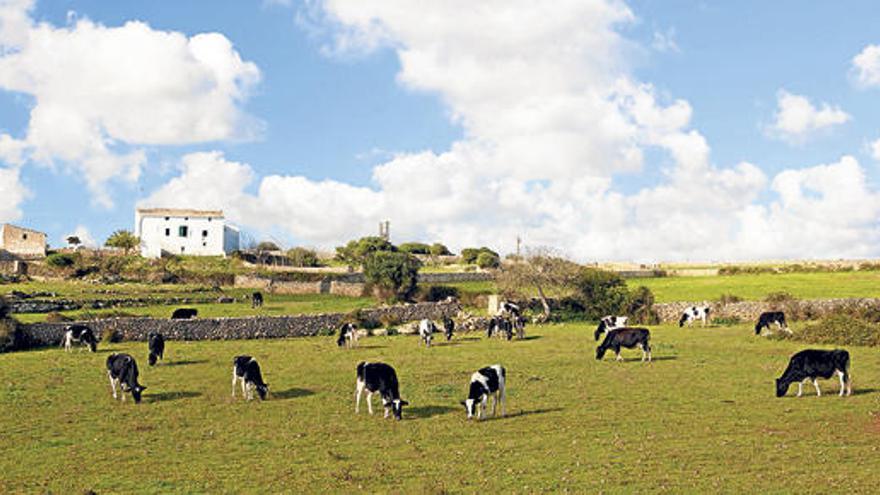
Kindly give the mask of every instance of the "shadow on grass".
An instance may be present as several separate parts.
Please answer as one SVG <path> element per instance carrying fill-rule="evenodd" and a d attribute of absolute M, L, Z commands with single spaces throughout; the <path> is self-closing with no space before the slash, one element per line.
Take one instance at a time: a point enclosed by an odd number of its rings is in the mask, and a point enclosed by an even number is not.
<path fill-rule="evenodd" d="M 430 417 L 449 413 L 456 410 L 457 408 L 446 406 L 429 405 L 429 406 L 408 407 L 404 409 L 404 414 L 414 416 L 420 419 L 430 418 Z"/>
<path fill-rule="evenodd" d="M 452 340 L 454 341 L 444 341 L 433 343 L 432 346 L 442 347 L 443 346 L 457 346 L 462 344 L 462 342 Z"/>
<path fill-rule="evenodd" d="M 270 390 L 270 399 L 284 400 L 313 395 L 316 393 L 308 389 L 294 388 L 289 389 L 275 392 Z"/>
<path fill-rule="evenodd" d="M 528 341 L 533 340 L 537 340 L 542 338 L 542 336 L 538 335 L 528 335 L 530 336 L 526 336 L 522 339 L 517 339 L 519 340 Z"/>
<path fill-rule="evenodd" d="M 662 361 L 670 361 L 679 359 L 675 356 L 656 356 L 658 357 L 653 357 L 651 362 Z M 642 362 L 642 357 L 632 357 L 630 358 L 625 358 L 620 362 L 624 363 L 637 362 Z M 616 360 L 603 358 L 601 361 L 617 362 Z M 647 364 L 649 361 L 643 361 Z"/>
<path fill-rule="evenodd" d="M 521 410 L 517 412 L 504 416 L 500 416 L 500 405 L 499 408 L 499 416 L 490 416 L 485 420 L 501 420 L 514 418 L 526 416 L 536 415 L 554 412 L 562 411 L 564 409 L 560 407 L 551 408 L 547 408 L 531 410 Z M 491 409 L 487 407 L 487 413 L 491 413 Z"/>
<path fill-rule="evenodd" d="M 359 349 L 357 348 L 364 349 L 384 349 L 388 347 L 389 346 L 383 345 L 360 345 L 352 349 Z"/>
<path fill-rule="evenodd" d="M 187 365 L 200 364 L 210 362 L 206 359 L 199 360 L 188 360 L 170 361 L 164 362 L 160 361 L 158 365 L 167 366 L 183 366 Z"/>
<path fill-rule="evenodd" d="M 482 339 L 479 337 L 461 337 L 463 338 L 459 338 L 456 340 L 463 341 L 478 341 Z"/>
<path fill-rule="evenodd" d="M 146 395 L 144 396 L 145 402 L 160 402 L 191 398 L 199 397 L 203 395 L 202 393 L 190 391 L 172 391 Z"/>
<path fill-rule="evenodd" d="M 853 388 L 852 393 L 852 395 L 864 395 L 873 394 L 879 392 L 880 392 L 880 389 L 872 388 Z"/>

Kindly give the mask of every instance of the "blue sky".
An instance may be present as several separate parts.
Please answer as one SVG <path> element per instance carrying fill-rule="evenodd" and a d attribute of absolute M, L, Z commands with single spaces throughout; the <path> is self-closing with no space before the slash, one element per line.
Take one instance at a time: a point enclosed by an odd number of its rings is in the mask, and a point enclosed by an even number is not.
<path fill-rule="evenodd" d="M 366 4 L 349 0 L 300 2 L 172 1 L 138 2 L 0 0 L 0 173 L 7 169 L 6 199 L 0 198 L 0 219 L 47 231 L 52 245 L 77 229 L 99 242 L 117 228 L 131 228 L 136 204 L 221 208 L 252 237 L 324 248 L 373 232 L 377 221 L 391 218 L 394 240 L 443 241 L 457 248 L 484 243 L 508 252 L 519 235 L 531 246 L 551 246 L 575 258 L 634 261 L 870 257 L 878 256 L 878 164 L 870 145 L 880 137 L 880 115 L 871 55 L 856 65 L 854 58 L 876 42 L 880 11 L 870 2 L 805 4 L 797 2 L 564 1 L 547 8 L 527 2 L 488 2 L 480 9 L 450 1 L 416 11 L 400 0 Z M 106 144 L 78 147 L 58 137 L 76 127 L 29 117 L 35 108 L 51 116 L 80 112 L 81 141 L 94 138 Z M 218 33 L 232 48 L 210 44 L 212 56 L 194 63 L 185 43 L 203 33 Z M 62 64 L 40 50 L 36 39 L 54 41 L 66 57 Z M 141 81 L 159 59 L 172 76 L 159 81 Z M 152 105 L 179 109 L 158 119 L 147 116 Z M 156 136 L 171 117 L 184 130 Z M 122 96 L 108 97 L 95 81 L 105 81 Z M 168 33 L 177 33 L 184 44 L 169 43 Z M 205 104 L 189 103 L 211 93 Z"/>

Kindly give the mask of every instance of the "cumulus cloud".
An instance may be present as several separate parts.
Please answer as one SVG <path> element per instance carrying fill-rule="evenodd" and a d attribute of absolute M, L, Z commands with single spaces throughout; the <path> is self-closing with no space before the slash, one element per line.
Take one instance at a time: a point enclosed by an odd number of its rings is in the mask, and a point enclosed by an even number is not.
<path fill-rule="evenodd" d="M 243 60 L 226 37 L 218 33 L 204 33 L 190 37 L 178 32 L 156 30 L 144 23 L 133 21 L 117 27 L 109 27 L 81 18 L 64 27 L 34 22 L 30 17 L 31 1 L 3 0 L 0 9 L 0 89 L 33 96 L 34 103 L 25 135 L 19 138 L 0 136 L 0 153 L 4 142 L 14 141 L 20 155 L 39 163 L 60 164 L 82 174 L 99 204 L 110 205 L 112 201 L 105 185 L 112 179 L 136 180 L 146 163 L 145 145 L 177 145 L 247 138 L 259 131 L 259 123 L 239 108 L 261 76 L 255 64 Z"/>
<path fill-rule="evenodd" d="M 331 180 L 317 181 L 299 176 L 270 176 L 257 180 L 252 168 L 213 152 L 184 158 L 180 175 L 147 199 L 151 203 L 224 207 L 235 221 L 262 229 L 282 228 L 299 242 L 331 247 L 357 236 L 374 233 L 377 221 L 390 218 L 394 240 L 442 240 L 454 248 L 485 244 L 510 252 L 518 235 L 531 245 L 552 245 L 580 260 L 718 260 L 763 257 L 834 257 L 858 255 L 870 249 L 876 197 L 866 186 L 863 171 L 851 156 L 837 163 L 784 172 L 772 178 L 747 161 L 725 168 L 712 163 L 710 145 L 699 131 L 690 127 L 693 110 L 688 102 L 661 97 L 653 85 L 636 80 L 624 63 L 632 46 L 618 34 L 618 27 L 634 20 L 625 4 L 615 1 L 534 3 L 525 1 L 431 2 L 415 11 L 406 0 L 376 2 L 325 0 L 300 13 L 334 33 L 327 52 L 393 49 L 400 60 L 399 83 L 411 89 L 438 95 L 448 105 L 452 119 L 463 127 L 465 137 L 443 151 L 400 152 L 374 168 L 371 185 L 357 186 Z M 658 169 L 660 182 L 632 193 L 621 193 L 616 181 L 649 168 Z M 832 187 L 856 190 L 868 213 L 848 216 L 843 211 L 855 205 Z M 798 229 L 801 222 L 812 215 L 824 220 L 827 230 Z M 663 162 L 646 162 L 646 150 L 663 150 Z"/>
<path fill-rule="evenodd" d="M 868 144 L 869 151 L 872 158 L 876 161 L 880 162 L 880 139 L 878 139 Z"/>
<path fill-rule="evenodd" d="M 22 216 L 22 212 L 20 206 L 30 195 L 29 190 L 20 182 L 20 173 L 18 168 L 0 168 L 0 223 L 19 220 Z"/>
<path fill-rule="evenodd" d="M 864 87 L 873 87 L 880 86 L 880 46 L 869 44 L 858 54 L 852 60 L 852 70 L 857 84 Z"/>
<path fill-rule="evenodd" d="M 67 238 L 73 236 L 77 237 L 80 241 L 82 246 L 93 248 L 98 247 L 98 244 L 87 227 L 83 225 L 77 225 L 73 232 L 63 235 L 60 240 L 61 245 L 67 245 Z"/>
<path fill-rule="evenodd" d="M 783 89 L 778 92 L 777 99 L 777 111 L 774 116 L 774 120 L 767 129 L 768 135 L 793 143 L 803 142 L 806 138 L 818 132 L 849 121 L 852 117 L 837 106 L 832 106 L 827 103 L 822 103 L 818 108 L 811 103 L 807 97 L 790 93 Z"/>

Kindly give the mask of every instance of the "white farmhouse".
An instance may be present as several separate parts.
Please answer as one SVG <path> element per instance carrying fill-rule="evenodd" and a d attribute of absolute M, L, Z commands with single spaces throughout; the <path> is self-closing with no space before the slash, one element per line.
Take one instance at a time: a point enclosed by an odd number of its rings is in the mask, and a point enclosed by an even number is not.
<path fill-rule="evenodd" d="M 221 210 L 203 210 L 156 208 L 137 208 L 135 219 L 135 235 L 141 239 L 141 256 L 154 258 L 159 257 L 164 253 L 169 254 L 205 256 L 221 256 L 239 249 L 239 230 L 227 224 Z"/>

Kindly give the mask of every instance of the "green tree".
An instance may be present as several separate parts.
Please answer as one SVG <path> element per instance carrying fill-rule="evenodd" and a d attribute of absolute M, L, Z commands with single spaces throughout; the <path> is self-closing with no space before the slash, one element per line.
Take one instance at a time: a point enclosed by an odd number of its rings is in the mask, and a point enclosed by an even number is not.
<path fill-rule="evenodd" d="M 462 262 L 466 264 L 476 264 L 479 256 L 484 253 L 490 254 L 500 259 L 500 255 L 496 252 L 489 248 L 484 246 L 479 248 L 468 248 L 462 249 L 461 254 Z"/>
<path fill-rule="evenodd" d="M 550 319 L 551 314 L 551 308 L 548 297 L 571 295 L 575 281 L 581 267 L 575 263 L 555 254 L 549 248 L 538 248 L 530 251 L 518 262 L 505 264 L 496 276 L 496 282 L 503 293 L 509 296 L 526 297 L 532 297 L 536 292 L 542 305 L 544 320 Z"/>
<path fill-rule="evenodd" d="M 257 244 L 256 250 L 261 251 L 280 251 L 280 247 L 275 243 L 271 241 L 263 241 Z"/>
<path fill-rule="evenodd" d="M 71 247 L 75 248 L 82 243 L 79 237 L 74 235 L 73 235 L 66 237 L 66 241 Z"/>
<path fill-rule="evenodd" d="M 479 254 L 476 260 L 477 266 L 482 269 L 498 268 L 500 265 L 500 259 L 497 254 L 492 253 L 483 251 Z"/>
<path fill-rule="evenodd" d="M 598 319 L 606 315 L 615 315 L 627 312 L 627 304 L 630 299 L 629 291 L 624 280 L 619 274 L 609 271 L 593 268 L 582 268 L 573 282 L 577 293 L 576 297 L 581 303 L 585 309 L 586 317 L 593 319 Z"/>
<path fill-rule="evenodd" d="M 125 254 L 129 254 L 130 251 L 136 248 L 140 245 L 140 239 L 131 232 L 127 230 L 118 230 L 111 234 L 105 242 L 105 246 L 119 248 L 124 250 Z"/>
<path fill-rule="evenodd" d="M 428 244 L 416 242 L 410 242 L 408 243 L 403 243 L 398 246 L 399 251 L 411 254 L 418 254 L 425 255 L 430 254 L 430 247 Z"/>
<path fill-rule="evenodd" d="M 344 262 L 353 268 L 362 266 L 369 255 L 376 252 L 396 252 L 397 248 L 383 237 L 373 236 L 369 236 L 356 240 L 349 241 L 345 246 L 336 247 L 336 259 L 340 261 Z"/>
<path fill-rule="evenodd" d="M 316 252 L 313 250 L 302 247 L 296 247 L 287 251 L 287 256 L 291 261 L 294 266 L 301 267 L 316 267 L 321 265 L 320 261 Z"/>
<path fill-rule="evenodd" d="M 418 271 L 421 266 L 420 261 L 413 256 L 403 252 L 377 251 L 366 256 L 363 265 L 366 281 L 377 289 L 377 295 L 384 299 L 389 299 L 408 300 L 416 290 Z"/>
<path fill-rule="evenodd" d="M 439 243 L 435 243 L 430 246 L 430 254 L 433 256 L 447 256 L 452 254 L 450 250 L 443 244 Z"/>

